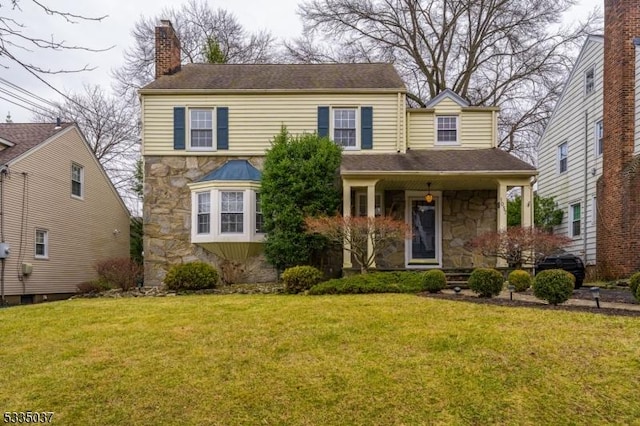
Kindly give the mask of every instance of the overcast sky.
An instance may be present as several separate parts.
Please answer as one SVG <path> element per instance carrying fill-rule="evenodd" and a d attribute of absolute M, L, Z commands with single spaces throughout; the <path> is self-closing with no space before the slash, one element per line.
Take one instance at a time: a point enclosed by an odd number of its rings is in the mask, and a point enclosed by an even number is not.
<path fill-rule="evenodd" d="M 166 7 L 178 7 L 181 2 L 164 0 L 119 0 L 71 2 L 67 0 L 46 0 L 42 2 L 50 7 L 88 16 L 109 16 L 100 22 L 82 22 L 74 24 L 67 23 L 60 17 L 47 15 L 29 0 L 19 0 L 22 11 L 9 11 L 5 2 L 0 3 L 0 16 L 11 16 L 24 25 L 23 33 L 48 39 L 63 40 L 70 45 L 77 45 L 99 49 L 114 46 L 109 51 L 98 53 L 81 51 L 65 52 L 55 52 L 38 50 L 36 55 L 29 57 L 30 61 L 43 68 L 60 69 L 80 68 L 86 65 L 97 68 L 93 71 L 76 74 L 63 74 L 44 77 L 54 86 L 62 91 L 81 90 L 84 83 L 99 84 L 110 90 L 111 83 L 110 71 L 122 65 L 122 52 L 133 43 L 129 32 L 140 16 L 156 16 Z M 277 39 L 292 39 L 302 32 L 302 24 L 296 13 L 297 5 L 301 0 L 210 0 L 211 7 L 225 9 L 233 13 L 241 24 L 251 32 L 263 29 L 270 31 Z M 1 61 L 0 65 L 10 65 L 9 69 L 0 68 L 0 77 L 45 99 L 59 100 L 59 96 L 18 67 Z M 0 99 L 0 122 L 4 122 L 9 111 L 14 122 L 30 122 L 32 116 L 31 112 Z M 579 0 L 579 5 L 573 8 L 565 19 L 567 23 L 583 18 L 596 7 L 603 8 L 603 0 Z M 1 98 L 9 96 L 0 93 Z"/>

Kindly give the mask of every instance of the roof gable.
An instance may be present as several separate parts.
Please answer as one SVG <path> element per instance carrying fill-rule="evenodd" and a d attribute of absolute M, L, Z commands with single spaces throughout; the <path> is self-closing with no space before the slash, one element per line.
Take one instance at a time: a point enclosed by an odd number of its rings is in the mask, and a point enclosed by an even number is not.
<path fill-rule="evenodd" d="M 470 103 L 456 93 L 450 89 L 446 89 L 441 91 L 438 95 L 431 99 L 425 106 L 427 108 L 432 108 L 446 98 L 450 99 L 456 103 L 461 107 L 469 107 Z"/>
<path fill-rule="evenodd" d="M 259 182 L 261 179 L 261 172 L 258 170 L 246 160 L 230 160 L 220 167 L 201 178 L 198 182 L 217 181 L 255 181 Z"/>
<path fill-rule="evenodd" d="M 72 123 L 64 123 L 58 128 L 55 123 L 0 123 L 0 141 L 3 141 L 7 148 L 0 150 L 0 164 L 6 164 L 21 156 L 49 139 L 56 134 L 73 125 Z"/>
<path fill-rule="evenodd" d="M 186 64 L 178 73 L 160 77 L 140 90 L 141 93 L 152 90 L 188 90 L 261 91 L 265 90 L 274 91 L 334 90 L 338 91 L 359 90 L 391 90 L 405 92 L 406 87 L 392 64 L 378 63 L 350 63 L 348 64 Z"/>

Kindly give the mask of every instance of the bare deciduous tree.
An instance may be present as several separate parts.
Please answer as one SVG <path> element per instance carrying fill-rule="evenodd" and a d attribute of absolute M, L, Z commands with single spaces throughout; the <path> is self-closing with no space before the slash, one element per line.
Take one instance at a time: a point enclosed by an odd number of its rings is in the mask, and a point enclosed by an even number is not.
<path fill-rule="evenodd" d="M 155 17 L 141 17 L 136 23 L 131 33 L 135 44 L 124 53 L 125 64 L 114 72 L 117 91 L 121 94 L 135 97 L 135 90 L 154 80 L 155 42 L 155 28 L 161 18 L 171 20 L 180 40 L 182 52 L 182 63 L 207 62 L 207 50 L 214 42 L 217 46 L 218 62 L 231 63 L 263 63 L 271 61 L 275 52 L 275 40 L 271 34 L 265 31 L 248 33 L 236 19 L 234 15 L 223 9 L 214 10 L 207 2 L 200 0 L 191 0 L 178 8 L 167 8 Z"/>
<path fill-rule="evenodd" d="M 559 95 L 576 50 L 586 33 L 599 23 L 599 17 L 593 14 L 583 23 L 570 27 L 561 27 L 562 16 L 577 0 L 311 0 L 301 4 L 299 12 L 305 24 L 305 36 L 286 45 L 288 59 L 295 61 L 311 62 L 344 61 L 393 61 L 408 86 L 411 105 L 424 106 L 427 101 L 448 87 L 475 105 L 498 105 L 502 107 L 499 146 L 505 150 L 525 155 L 531 153 Z"/>
<path fill-rule="evenodd" d="M 35 50 L 51 50 L 55 51 L 74 50 L 80 50 L 94 52 L 101 52 L 109 49 L 95 49 L 84 46 L 71 44 L 64 40 L 59 40 L 55 38 L 45 39 L 38 36 L 31 30 L 26 25 L 30 17 L 23 12 L 21 7 L 25 2 L 33 4 L 41 13 L 62 19 L 69 23 L 76 23 L 82 21 L 102 21 L 106 16 L 91 17 L 48 6 L 43 1 L 33 0 L 11 0 L 0 2 L 0 68 L 8 69 L 12 63 L 24 69 L 51 87 L 41 76 L 48 74 L 70 73 L 93 70 L 88 64 L 80 68 L 60 69 L 51 69 L 26 61 L 24 55 Z"/>
<path fill-rule="evenodd" d="M 78 124 L 97 158 L 123 197 L 128 199 L 135 181 L 136 161 L 139 156 L 139 131 L 137 123 L 137 115 L 123 98 L 108 95 L 101 87 L 93 85 L 85 85 L 83 93 L 68 94 L 64 103 L 57 103 L 57 109 L 40 113 L 34 115 L 34 122 L 53 122 L 59 117 L 65 122 L 74 122 Z"/>

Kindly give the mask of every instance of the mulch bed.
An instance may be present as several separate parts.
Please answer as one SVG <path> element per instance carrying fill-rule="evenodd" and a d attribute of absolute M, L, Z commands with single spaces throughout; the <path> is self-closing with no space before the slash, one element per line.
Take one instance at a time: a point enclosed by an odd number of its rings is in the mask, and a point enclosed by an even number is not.
<path fill-rule="evenodd" d="M 640 311 L 617 308 L 596 308 L 595 301 L 593 306 L 585 306 L 561 304 L 556 306 L 550 305 L 545 302 L 535 302 L 519 300 L 511 300 L 504 298 L 482 298 L 475 296 L 440 293 L 421 293 L 420 296 L 432 298 L 481 304 L 511 307 L 522 307 L 552 310 L 557 310 L 583 312 L 606 315 L 640 317 Z M 638 304 L 628 289 L 600 289 L 601 302 L 617 303 Z M 588 286 L 574 291 L 572 298 L 578 299 L 593 300 Z M 526 294 L 530 294 L 529 290 Z"/>

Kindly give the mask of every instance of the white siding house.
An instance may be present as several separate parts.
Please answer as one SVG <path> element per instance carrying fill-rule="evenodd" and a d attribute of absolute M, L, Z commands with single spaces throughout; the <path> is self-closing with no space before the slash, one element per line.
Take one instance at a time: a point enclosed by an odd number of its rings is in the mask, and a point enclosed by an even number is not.
<path fill-rule="evenodd" d="M 543 197 L 553 197 L 557 204 L 564 212 L 562 224 L 554 228 L 554 233 L 568 236 L 573 240 L 566 250 L 581 257 L 586 265 L 595 265 L 596 257 L 596 218 L 597 212 L 596 183 L 602 172 L 603 114 L 603 81 L 604 37 L 593 35 L 587 38 L 540 142 L 538 164 L 539 169 L 538 194 Z"/>

